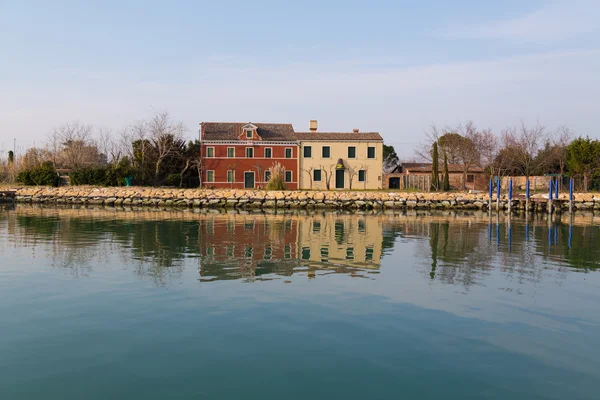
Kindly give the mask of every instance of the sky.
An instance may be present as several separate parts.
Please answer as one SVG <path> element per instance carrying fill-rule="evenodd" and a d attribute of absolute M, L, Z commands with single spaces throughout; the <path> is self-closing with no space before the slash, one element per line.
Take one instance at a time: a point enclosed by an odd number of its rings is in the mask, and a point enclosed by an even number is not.
<path fill-rule="evenodd" d="M 292 123 L 296 131 L 307 131 L 310 119 L 318 119 L 320 131 L 379 131 L 387 143 L 393 144 L 401 158 L 410 159 L 433 125 L 444 127 L 472 121 L 479 127 L 498 131 L 521 122 L 541 124 L 551 130 L 565 124 L 578 135 L 600 138 L 597 120 L 600 85 L 600 0 L 530 0 L 478 1 L 474 0 L 318 1 L 152 1 L 54 1 L 0 0 L 0 152 L 5 153 L 17 139 L 17 151 L 43 143 L 53 128 L 72 120 L 116 130 L 163 110 L 188 127 L 188 138 L 197 138 L 200 121 L 224 121 Z"/>

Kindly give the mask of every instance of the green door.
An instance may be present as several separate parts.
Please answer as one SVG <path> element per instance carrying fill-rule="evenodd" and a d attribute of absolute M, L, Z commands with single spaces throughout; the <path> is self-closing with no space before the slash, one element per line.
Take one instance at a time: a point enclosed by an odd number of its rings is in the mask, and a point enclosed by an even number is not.
<path fill-rule="evenodd" d="M 255 185 L 255 179 L 254 172 L 245 172 L 244 175 L 244 188 L 249 189 L 254 189 Z"/>
<path fill-rule="evenodd" d="M 335 188 L 338 189 L 344 189 L 345 185 L 344 178 L 345 172 L 346 171 L 342 169 L 338 169 L 337 171 L 336 169 L 335 180 Z"/>

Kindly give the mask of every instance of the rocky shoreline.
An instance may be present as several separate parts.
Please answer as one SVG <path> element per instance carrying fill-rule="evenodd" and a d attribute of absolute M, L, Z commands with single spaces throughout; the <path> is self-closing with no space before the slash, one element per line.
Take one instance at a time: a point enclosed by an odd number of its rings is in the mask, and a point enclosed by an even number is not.
<path fill-rule="evenodd" d="M 252 209 L 351 209 L 358 210 L 401 209 L 457 209 L 488 210 L 489 204 L 487 193 L 414 193 L 387 191 L 368 192 L 352 191 L 292 191 L 181 189 L 134 187 L 108 188 L 86 187 L 63 187 L 57 188 L 35 187 L 16 188 L 12 196 L 2 196 L 0 201 L 7 202 L 44 204 L 166 207 Z M 600 210 L 600 194 L 584 193 L 574 195 L 573 209 L 578 210 Z M 547 212 L 548 202 L 544 195 L 533 196 L 529 203 L 530 210 L 534 211 Z M 566 211 L 570 207 L 567 195 L 563 194 L 554 203 L 554 211 Z M 525 210 L 525 199 L 512 201 L 511 210 Z M 503 210 L 508 209 L 509 203 L 506 196 L 500 196 L 499 207 Z M 494 210 L 497 204 L 495 195 L 491 206 Z"/>

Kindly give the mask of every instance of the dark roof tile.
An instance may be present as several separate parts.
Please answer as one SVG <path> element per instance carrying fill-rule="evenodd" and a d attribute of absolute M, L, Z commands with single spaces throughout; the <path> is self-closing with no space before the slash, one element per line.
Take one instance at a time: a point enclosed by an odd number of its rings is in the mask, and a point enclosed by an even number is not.
<path fill-rule="evenodd" d="M 201 124 L 204 133 L 203 140 L 238 140 L 238 138 L 242 133 L 242 127 L 249 122 L 241 123 L 205 122 Z M 257 132 L 264 140 L 271 140 L 292 141 L 296 141 L 293 128 L 291 124 L 254 123 L 250 123 L 258 127 Z"/>
<path fill-rule="evenodd" d="M 325 141 L 337 140 L 360 141 L 382 141 L 383 139 L 379 133 L 375 132 L 347 132 L 349 133 L 341 132 L 320 132 L 297 132 L 296 136 L 298 140 Z"/>

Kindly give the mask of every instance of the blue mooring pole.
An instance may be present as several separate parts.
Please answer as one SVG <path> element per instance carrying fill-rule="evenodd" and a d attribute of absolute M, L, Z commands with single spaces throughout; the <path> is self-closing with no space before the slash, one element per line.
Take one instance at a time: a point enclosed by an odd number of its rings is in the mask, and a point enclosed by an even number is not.
<path fill-rule="evenodd" d="M 526 213 L 529 209 L 530 189 L 530 181 L 531 180 L 527 179 L 526 184 L 526 207 L 525 205 Z"/>
<path fill-rule="evenodd" d="M 492 206 L 493 188 L 493 179 L 490 179 L 489 184 L 489 203 L 488 205 L 489 211 L 491 214 Z"/>
<path fill-rule="evenodd" d="M 569 211 L 572 215 L 573 209 L 573 194 L 574 184 L 574 180 L 575 179 L 571 178 L 569 184 Z"/>
<path fill-rule="evenodd" d="M 501 181 L 500 177 L 498 177 L 497 190 L 497 212 L 501 211 L 500 210 L 500 204 L 501 186 Z"/>
<path fill-rule="evenodd" d="M 552 208 L 553 190 L 553 183 L 552 179 L 550 179 L 549 184 L 549 192 L 548 209 L 548 213 L 551 214 L 552 212 Z"/>
<path fill-rule="evenodd" d="M 555 199 L 559 200 L 558 199 L 559 195 L 559 184 L 558 179 L 555 184 Z"/>
<path fill-rule="evenodd" d="M 512 179 L 509 180 L 508 195 L 508 211 L 510 215 L 512 207 L 513 189 L 513 183 Z"/>

